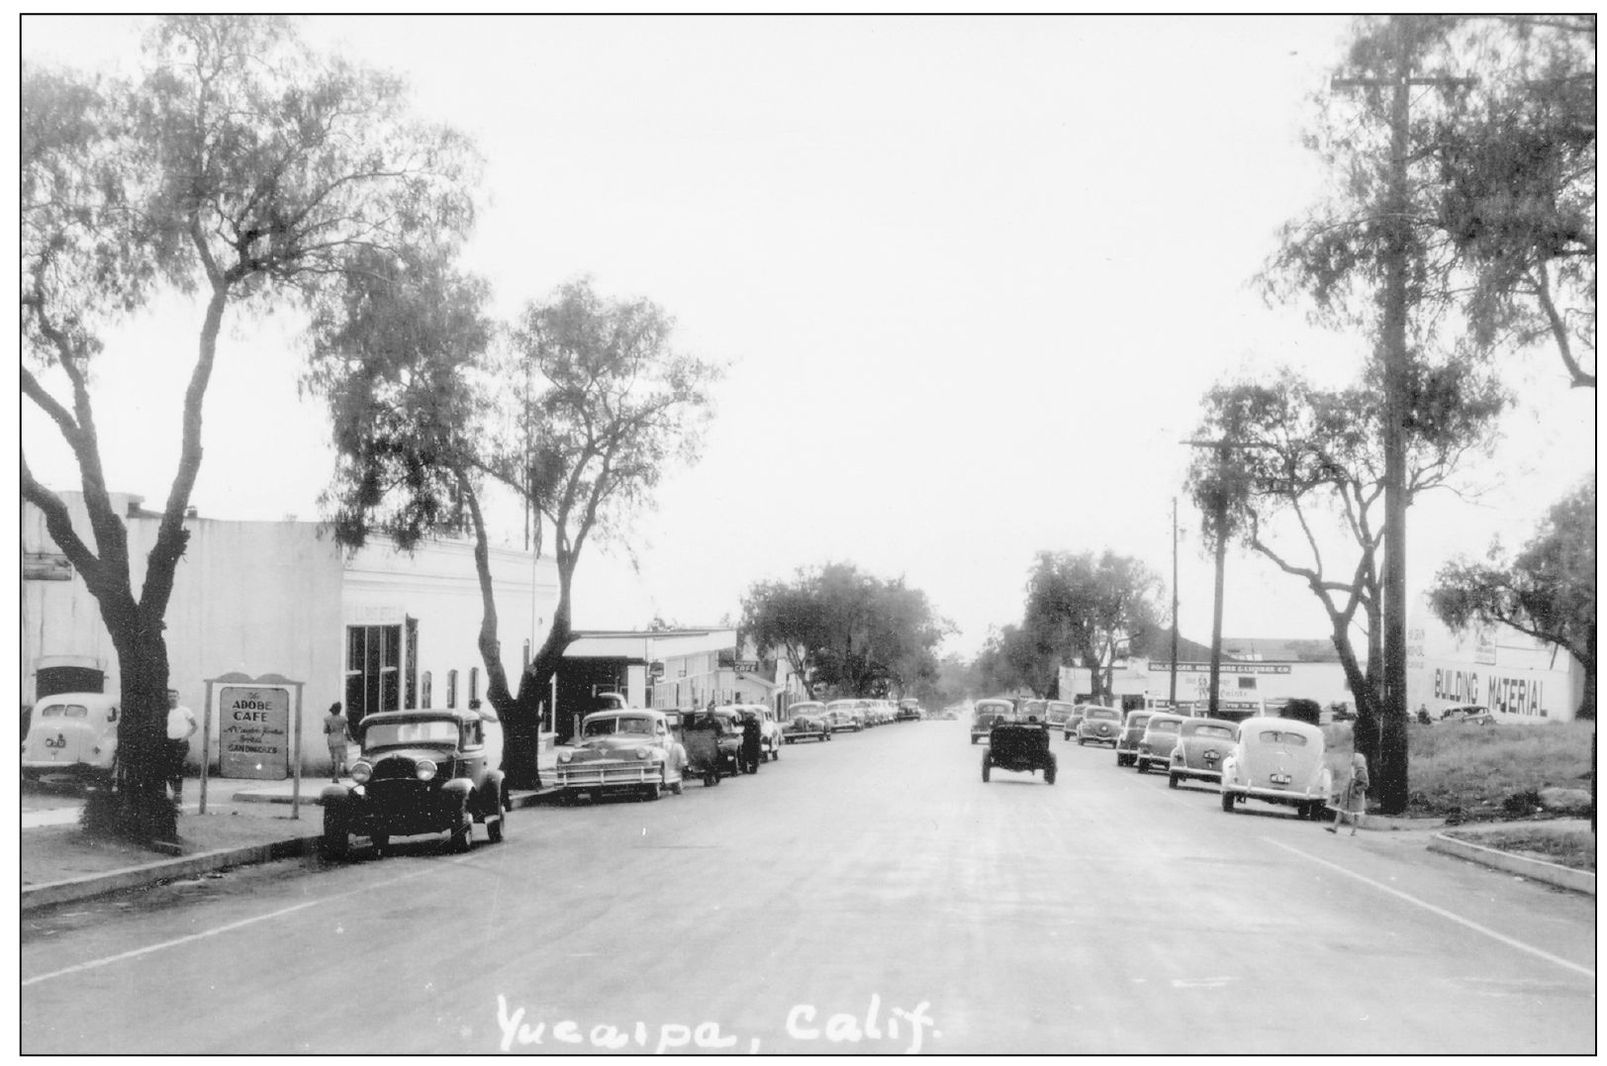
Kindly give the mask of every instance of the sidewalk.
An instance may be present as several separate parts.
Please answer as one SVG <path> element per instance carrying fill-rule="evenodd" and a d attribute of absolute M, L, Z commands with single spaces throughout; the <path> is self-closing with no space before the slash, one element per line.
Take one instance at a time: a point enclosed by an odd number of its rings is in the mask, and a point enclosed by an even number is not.
<path fill-rule="evenodd" d="M 127 843 L 88 838 L 78 827 L 79 804 L 22 811 L 20 844 L 21 911 L 162 882 L 192 878 L 229 867 L 316 853 L 322 831 L 321 790 L 332 782 L 318 778 L 302 778 L 298 803 L 294 803 L 295 780 L 271 781 L 210 778 L 207 783 L 206 814 L 200 813 L 201 781 L 195 776 L 185 782 L 185 801 L 178 823 L 180 844 L 172 856 Z M 509 797 L 515 809 L 533 806 L 558 790 L 550 786 L 538 792 L 514 790 Z M 555 752 L 546 751 L 537 762 L 544 782 L 554 779 Z"/>

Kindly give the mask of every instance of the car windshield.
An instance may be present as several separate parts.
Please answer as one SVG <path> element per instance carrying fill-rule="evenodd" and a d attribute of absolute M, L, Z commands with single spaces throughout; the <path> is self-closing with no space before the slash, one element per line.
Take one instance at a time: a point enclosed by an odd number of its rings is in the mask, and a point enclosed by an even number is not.
<path fill-rule="evenodd" d="M 1304 735 L 1288 731 L 1266 730 L 1259 733 L 1259 740 L 1264 743 L 1271 744 L 1278 744 L 1294 747 L 1307 745 L 1307 739 Z"/>
<path fill-rule="evenodd" d="M 1203 738 L 1210 738 L 1233 739 L 1234 731 L 1230 728 L 1225 726 L 1205 725 L 1197 727 L 1194 731 L 1194 735 Z"/>
<path fill-rule="evenodd" d="M 1048 709 L 1050 713 L 1070 713 L 1073 709 L 1072 705 L 1066 703 L 1054 702 L 1048 703 Z"/>
<path fill-rule="evenodd" d="M 818 714 L 824 709 L 823 705 L 819 703 L 799 703 L 792 705 L 791 710 L 793 714 Z"/>
<path fill-rule="evenodd" d="M 456 744 L 459 738 L 458 723 L 448 720 L 429 720 L 373 723 L 366 728 L 364 734 L 364 746 L 368 748 L 417 744 Z"/>
<path fill-rule="evenodd" d="M 652 719 L 636 717 L 608 717 L 588 720 L 583 724 L 583 735 L 589 737 L 605 736 L 619 733 L 624 734 L 651 735 L 653 731 Z"/>

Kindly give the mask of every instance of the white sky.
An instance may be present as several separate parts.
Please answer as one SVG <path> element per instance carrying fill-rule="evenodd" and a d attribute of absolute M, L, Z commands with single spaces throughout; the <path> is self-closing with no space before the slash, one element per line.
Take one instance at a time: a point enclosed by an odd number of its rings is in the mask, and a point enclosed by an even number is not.
<path fill-rule="evenodd" d="M 947 647 L 971 654 L 993 626 L 1020 620 L 1025 574 L 1037 549 L 1116 549 L 1171 575 L 1170 502 L 1180 491 L 1201 394 L 1222 376 L 1289 363 L 1333 385 L 1351 379 L 1371 341 L 1314 330 L 1296 309 L 1268 310 L 1249 281 L 1275 248 L 1275 229 L 1316 199 L 1323 178 L 1298 136 L 1343 51 L 1344 17 L 1080 17 L 1076 18 L 316 18 L 302 24 L 309 39 L 410 79 L 419 110 L 471 133 L 486 158 L 486 206 L 468 251 L 469 265 L 492 280 L 503 315 L 583 274 L 606 296 L 652 298 L 678 319 L 677 345 L 730 366 L 701 463 L 665 479 L 657 509 L 636 521 L 634 573 L 620 550 L 591 550 L 577 573 L 575 620 L 582 627 L 642 626 L 656 613 L 687 625 L 735 618 L 748 585 L 837 559 L 920 588 L 960 630 Z M 209 518 L 313 518 L 332 463 L 321 405 L 297 398 L 298 320 L 288 313 L 261 322 L 231 318 L 206 406 L 205 460 L 192 502 Z M 1481 553 L 1493 535 L 1522 542 L 1546 507 L 1594 467 L 1594 392 L 1563 388 L 1561 367 L 1548 351 L 1511 364 L 1525 397 L 1496 456 L 1470 473 L 1478 497 L 1426 500 L 1412 510 L 1408 559 L 1412 586 L 1422 586 L 1450 553 Z M 111 485 L 162 504 L 177 460 L 179 407 L 199 325 L 199 310 L 172 301 L 118 337 L 98 370 L 98 409 Z M 1225 632 L 1239 636 L 1325 637 L 1327 620 L 1307 590 L 1256 559 L 1230 554 Z M 28 17 L 21 23 L 24 59 L 98 69 L 132 62 L 139 24 L 118 18 Z M 1181 620 L 1185 637 L 1209 640 L 1212 571 L 1181 500 Z M 22 438 L 37 474 L 57 489 L 77 488 L 76 474 L 46 427 L 25 408 Z"/>

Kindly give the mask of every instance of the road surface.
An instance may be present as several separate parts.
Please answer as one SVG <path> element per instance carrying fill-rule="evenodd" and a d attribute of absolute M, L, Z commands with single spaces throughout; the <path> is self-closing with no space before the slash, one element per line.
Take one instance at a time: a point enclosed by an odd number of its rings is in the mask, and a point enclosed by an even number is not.
<path fill-rule="evenodd" d="M 985 785 L 963 721 L 898 723 L 824 744 L 794 745 L 758 773 L 653 803 L 619 802 L 512 812 L 508 842 L 449 856 L 425 838 L 382 860 L 283 862 L 22 919 L 21 1049 L 26 1053 L 439 1053 L 620 1051 L 1039 1053 L 1589 1053 L 1595 1051 L 1594 901 L 1426 852 L 1420 834 L 1329 835 L 1285 809 L 1253 804 L 1227 815 L 1207 788 L 1169 790 L 1163 777 L 1116 769 L 1112 752 L 1057 740 L 1058 783 L 997 770 Z"/>

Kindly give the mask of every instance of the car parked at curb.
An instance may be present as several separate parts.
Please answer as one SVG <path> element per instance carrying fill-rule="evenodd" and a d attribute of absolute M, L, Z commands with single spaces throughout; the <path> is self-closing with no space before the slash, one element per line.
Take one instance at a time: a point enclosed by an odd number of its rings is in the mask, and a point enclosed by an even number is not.
<path fill-rule="evenodd" d="M 1238 727 L 1236 723 L 1220 719 L 1202 718 L 1183 718 L 1168 766 L 1169 787 L 1176 788 L 1184 780 L 1195 779 L 1220 782 L 1222 762 L 1236 743 Z"/>
<path fill-rule="evenodd" d="M 976 700 L 972 710 L 972 721 L 970 729 L 971 743 L 975 744 L 978 740 L 989 736 L 996 722 L 1013 719 L 1015 714 L 1015 705 L 1011 700 L 995 698 Z"/>
<path fill-rule="evenodd" d="M 787 719 L 782 725 L 782 738 L 784 743 L 791 744 L 803 740 L 830 741 L 832 733 L 824 703 L 815 701 L 801 701 L 790 706 L 787 711 Z"/>
<path fill-rule="evenodd" d="M 904 698 L 898 703 L 897 720 L 904 721 L 917 721 L 925 717 L 918 699 L 910 698 Z"/>
<path fill-rule="evenodd" d="M 674 737 L 665 713 L 649 709 L 627 708 L 594 712 L 583 718 L 580 731 L 572 742 L 559 748 L 556 757 L 556 784 L 563 789 L 559 800 L 566 803 L 583 794 L 589 794 L 594 800 L 605 794 L 629 793 L 645 800 L 657 800 L 664 791 L 681 794 L 686 756 L 683 744 Z"/>
<path fill-rule="evenodd" d="M 1448 708 L 1441 712 L 1440 722 L 1450 724 L 1465 724 L 1488 725 L 1494 724 L 1494 717 L 1488 707 L 1480 705 L 1467 705 Z"/>
<path fill-rule="evenodd" d="M 110 782 L 115 774 L 118 742 L 119 695 L 106 693 L 74 692 L 40 697 L 32 709 L 30 722 L 21 747 L 21 773 L 26 780 L 57 777 Z"/>
<path fill-rule="evenodd" d="M 1084 717 L 1085 711 L 1089 704 L 1085 703 L 1073 703 L 1072 707 L 1063 724 L 1064 739 L 1069 741 L 1078 735 L 1079 726 Z"/>
<path fill-rule="evenodd" d="M 1078 726 L 1076 737 L 1079 747 L 1092 743 L 1103 744 L 1108 743 L 1115 747 L 1120 737 L 1122 728 L 1121 713 L 1117 708 L 1101 705 L 1084 705 L 1084 715 Z"/>
<path fill-rule="evenodd" d="M 774 711 L 767 704 L 734 704 L 727 707 L 737 718 L 739 731 L 741 727 L 741 719 L 749 715 L 757 717 L 760 727 L 760 761 L 775 761 L 779 759 L 783 741 L 782 729 Z"/>
<path fill-rule="evenodd" d="M 846 731 L 861 732 L 866 726 L 863 709 L 859 706 L 863 701 L 852 699 L 838 699 L 827 704 L 827 712 L 833 717 L 833 731 Z"/>
<path fill-rule="evenodd" d="M 334 859 L 348 855 L 352 836 L 366 836 L 378 855 L 384 856 L 393 838 L 446 832 L 448 847 L 461 852 L 470 849 L 473 824 L 484 823 L 491 843 L 503 841 L 509 798 L 501 767 L 502 726 L 493 715 L 470 709 L 380 711 L 365 716 L 357 727 L 362 755 L 348 770 L 354 785 L 329 785 L 322 788 L 323 848 Z"/>
<path fill-rule="evenodd" d="M 1299 818 L 1320 820 L 1332 794 L 1332 775 L 1324 761 L 1324 738 L 1320 728 L 1295 720 L 1256 716 L 1239 723 L 1237 743 L 1223 761 L 1220 788 L 1222 810 L 1231 813 L 1235 804 L 1253 798 L 1270 803 L 1295 807 Z"/>
<path fill-rule="evenodd" d="M 1172 751 L 1178 739 L 1180 725 L 1184 720 L 1183 716 L 1167 713 L 1153 713 L 1147 721 L 1144 731 L 1138 742 L 1135 758 L 1138 773 L 1146 773 L 1150 768 L 1163 769 L 1169 764 Z"/>
<path fill-rule="evenodd" d="M 1127 711 L 1117 741 L 1114 745 L 1116 752 L 1116 763 L 1118 767 L 1135 765 L 1137 757 L 1138 745 L 1150 717 L 1158 712 L 1142 707 L 1137 707 Z"/>

